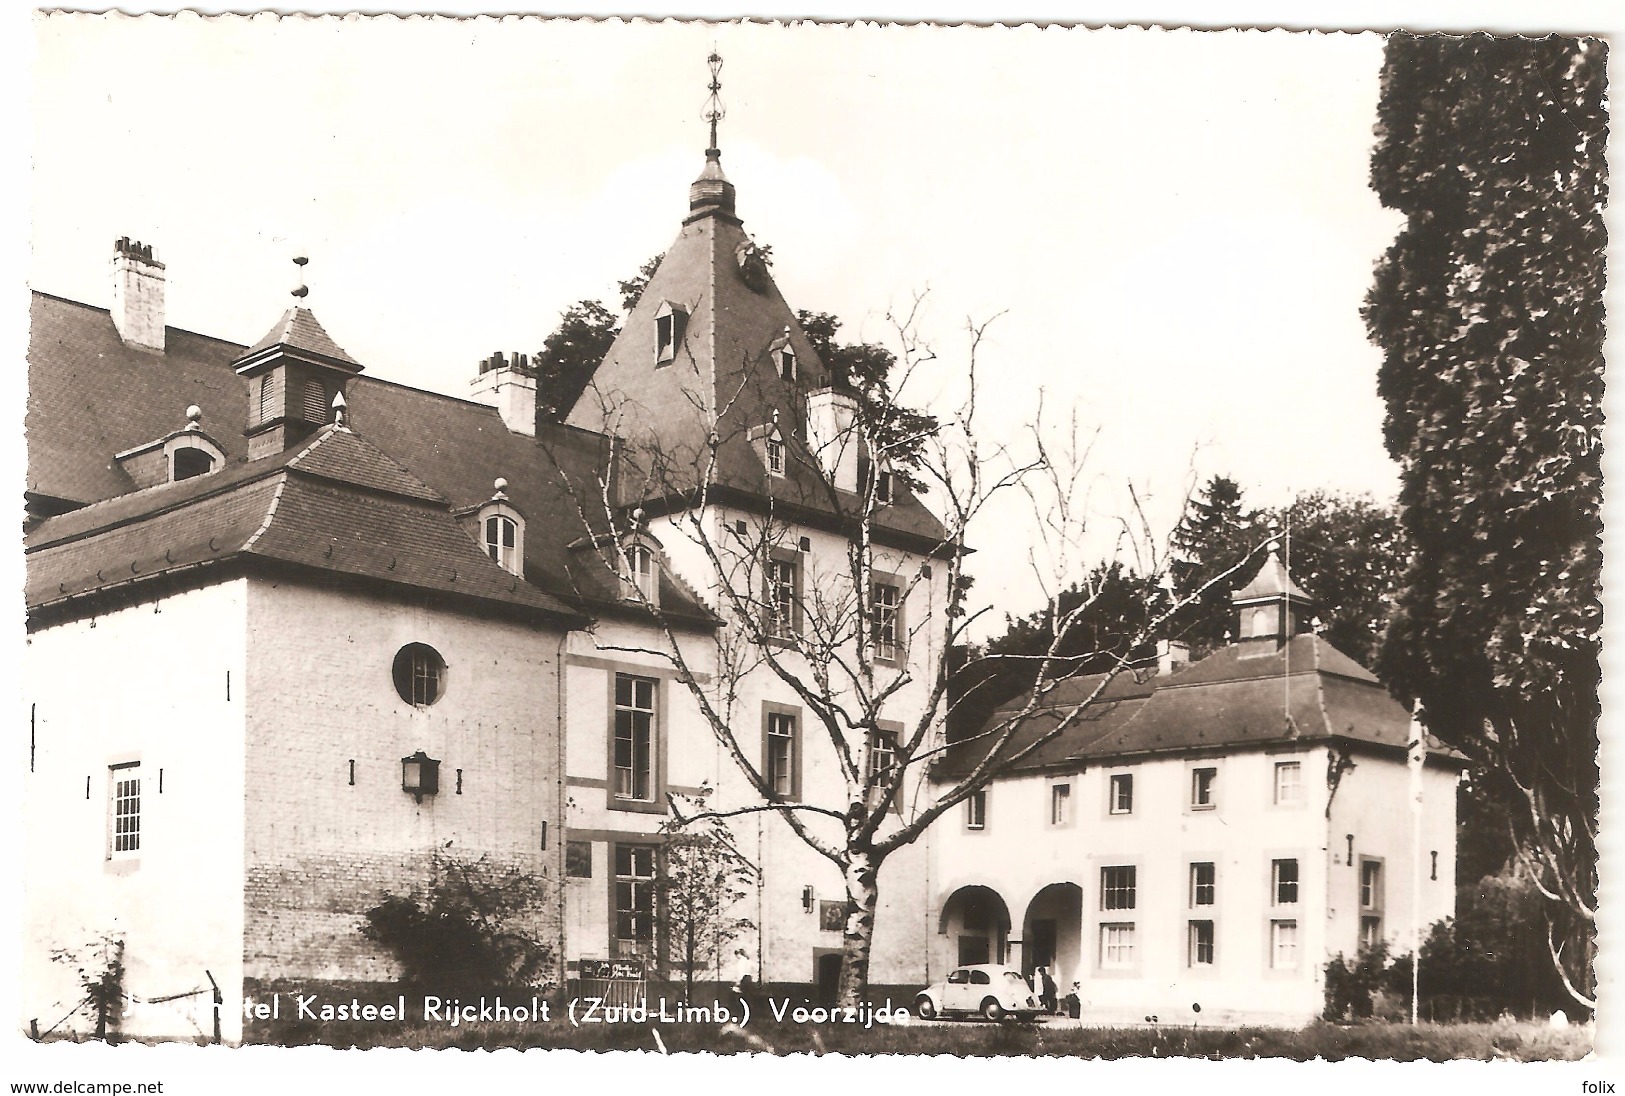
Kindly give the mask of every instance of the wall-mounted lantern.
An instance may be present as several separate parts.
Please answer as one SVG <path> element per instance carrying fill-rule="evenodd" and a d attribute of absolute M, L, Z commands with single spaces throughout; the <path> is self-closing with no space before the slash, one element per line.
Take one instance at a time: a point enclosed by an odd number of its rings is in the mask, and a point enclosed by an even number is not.
<path fill-rule="evenodd" d="M 440 762 L 429 757 L 420 749 L 412 755 L 402 758 L 402 788 L 420 803 L 425 795 L 435 795 L 438 791 L 438 771 Z"/>
<path fill-rule="evenodd" d="M 802 896 L 802 901 L 804 912 L 811 913 L 814 908 L 814 900 L 815 892 L 812 886 L 808 885 L 803 887 Z"/>

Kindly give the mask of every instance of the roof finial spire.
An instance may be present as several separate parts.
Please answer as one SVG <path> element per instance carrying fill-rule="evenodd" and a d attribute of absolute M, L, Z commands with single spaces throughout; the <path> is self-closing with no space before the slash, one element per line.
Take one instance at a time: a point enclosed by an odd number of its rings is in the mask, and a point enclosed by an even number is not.
<path fill-rule="evenodd" d="M 310 260 L 305 256 L 295 256 L 292 261 L 300 271 L 299 283 L 291 291 L 291 295 L 297 300 L 301 300 L 308 295 L 309 289 L 304 283 L 304 268 Z"/>
<path fill-rule="evenodd" d="M 709 144 L 706 153 L 708 159 L 720 159 L 718 139 L 718 124 L 725 116 L 725 111 L 720 98 L 720 72 L 724 61 L 714 47 L 707 59 L 710 70 L 709 96 L 706 105 L 704 116 L 709 123 Z"/>

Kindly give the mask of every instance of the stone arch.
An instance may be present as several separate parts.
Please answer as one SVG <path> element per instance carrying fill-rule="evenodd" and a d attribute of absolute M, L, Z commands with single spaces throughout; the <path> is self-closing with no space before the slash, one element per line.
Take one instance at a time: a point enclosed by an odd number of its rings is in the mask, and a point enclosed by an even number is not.
<path fill-rule="evenodd" d="M 1047 967 L 1056 986 L 1056 997 L 1064 997 L 1074 981 L 1081 981 L 1085 978 L 1086 950 L 1083 935 L 1083 889 L 1077 882 L 1059 881 L 1040 888 L 1026 904 L 1022 925 L 1020 966 L 1024 974 L 1031 976 L 1038 965 Z M 1042 988 L 1035 982 L 1035 990 Z"/>
<path fill-rule="evenodd" d="M 1006 961 L 1011 922 L 1008 904 L 994 888 L 980 884 L 965 884 L 953 890 L 942 904 L 938 927 L 939 936 L 947 936 L 950 950 L 947 957 L 955 966 L 979 963 L 1001 963 Z"/>

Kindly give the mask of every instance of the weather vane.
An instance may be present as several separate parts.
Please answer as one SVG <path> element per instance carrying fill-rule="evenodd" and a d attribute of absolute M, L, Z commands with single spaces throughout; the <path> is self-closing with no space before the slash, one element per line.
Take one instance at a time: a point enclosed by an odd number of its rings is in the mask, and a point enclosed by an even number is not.
<path fill-rule="evenodd" d="M 299 282 L 291 292 L 292 296 L 297 299 L 303 299 L 308 295 L 309 289 L 305 283 L 304 268 L 310 260 L 304 256 L 298 256 L 292 260 L 298 269 L 300 277 Z"/>
<path fill-rule="evenodd" d="M 709 94 L 704 115 L 710 126 L 710 143 L 707 152 L 711 155 L 719 155 L 718 138 L 718 123 L 726 116 L 720 97 L 720 72 L 723 62 L 721 56 L 713 49 L 707 60 L 710 68 L 711 78 L 709 85 Z"/>

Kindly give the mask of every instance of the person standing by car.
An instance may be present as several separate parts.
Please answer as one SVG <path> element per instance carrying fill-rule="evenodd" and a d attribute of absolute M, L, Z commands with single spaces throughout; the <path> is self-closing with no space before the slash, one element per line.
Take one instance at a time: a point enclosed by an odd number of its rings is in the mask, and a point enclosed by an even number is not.
<path fill-rule="evenodd" d="M 1041 1006 L 1044 1012 L 1053 1014 L 1057 1007 L 1057 986 L 1051 975 L 1047 966 L 1038 966 L 1034 973 L 1034 989 L 1039 997 Z"/>

